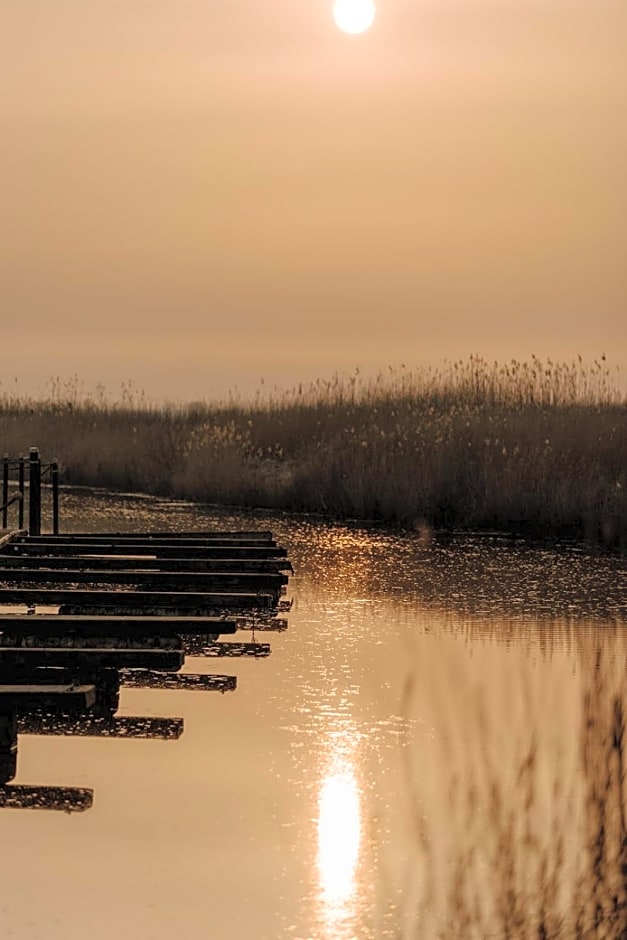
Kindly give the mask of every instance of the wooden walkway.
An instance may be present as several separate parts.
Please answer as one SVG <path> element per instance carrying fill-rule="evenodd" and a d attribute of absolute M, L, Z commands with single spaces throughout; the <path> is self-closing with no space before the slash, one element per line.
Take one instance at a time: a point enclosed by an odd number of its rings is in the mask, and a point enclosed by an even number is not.
<path fill-rule="evenodd" d="M 270 654 L 269 644 L 220 642 L 222 636 L 232 637 L 238 629 L 285 629 L 285 621 L 278 618 L 291 569 L 286 550 L 276 543 L 271 532 L 243 531 L 108 533 L 77 533 L 58 535 L 30 535 L 25 531 L 0 532 L 0 806 L 83 810 L 91 805 L 91 790 L 72 793 L 72 789 L 10 786 L 16 774 L 18 733 L 99 735 L 103 736 L 164 736 L 161 724 L 173 721 L 179 732 L 165 734 L 166 739 L 176 740 L 182 730 L 182 719 L 117 718 L 120 687 L 233 691 L 236 677 L 183 671 L 187 656 L 228 657 L 250 656 L 264 657 Z M 20 805 L 19 790 L 24 789 L 24 801 Z"/>

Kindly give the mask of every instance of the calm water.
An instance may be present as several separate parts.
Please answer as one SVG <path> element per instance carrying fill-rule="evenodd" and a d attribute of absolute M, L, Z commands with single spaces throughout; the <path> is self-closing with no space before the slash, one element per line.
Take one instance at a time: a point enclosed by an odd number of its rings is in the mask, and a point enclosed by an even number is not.
<path fill-rule="evenodd" d="M 0 937 L 24 940 L 219 938 L 338 940 L 445 935 L 451 892 L 464 845 L 478 838 L 489 866 L 489 847 L 482 832 L 495 811 L 490 799 L 496 781 L 507 805 L 520 810 L 520 767 L 534 746 L 533 827 L 545 835 L 558 816 L 565 824 L 567 860 L 578 855 L 583 787 L 579 761 L 583 699 L 594 680 L 598 650 L 603 650 L 606 691 L 623 679 L 627 653 L 625 562 L 567 547 L 546 550 L 489 537 L 453 539 L 444 544 L 345 527 L 253 515 L 237 516 L 166 501 L 66 494 L 62 505 L 65 531 L 227 527 L 270 528 L 288 549 L 296 571 L 288 590 L 294 601 L 286 631 L 261 636 L 273 646 L 270 658 L 257 660 L 189 660 L 188 670 L 236 674 L 237 690 L 227 693 L 122 690 L 122 714 L 183 717 L 185 733 L 176 741 L 116 740 L 21 736 L 17 782 L 93 787 L 94 808 L 78 814 L 0 810 Z"/>

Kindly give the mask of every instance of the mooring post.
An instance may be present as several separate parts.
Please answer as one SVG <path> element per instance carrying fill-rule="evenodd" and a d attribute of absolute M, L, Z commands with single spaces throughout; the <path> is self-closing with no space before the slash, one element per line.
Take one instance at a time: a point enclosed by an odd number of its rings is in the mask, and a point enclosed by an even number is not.
<path fill-rule="evenodd" d="M 29 535 L 41 535 L 41 462 L 38 448 L 32 447 L 29 452 Z"/>
<path fill-rule="evenodd" d="M 18 486 L 20 497 L 18 505 L 18 529 L 24 529 L 24 504 L 25 482 L 25 461 L 23 455 L 20 453 L 18 467 Z"/>
<path fill-rule="evenodd" d="M 59 535 L 59 488 L 58 463 L 55 459 L 51 464 L 52 501 L 52 530 L 54 535 Z"/>
<path fill-rule="evenodd" d="M 1 501 L 2 507 L 2 528 L 7 529 L 8 525 L 9 473 L 9 455 L 5 453 L 3 460 L 2 489 L 2 497 Z"/>

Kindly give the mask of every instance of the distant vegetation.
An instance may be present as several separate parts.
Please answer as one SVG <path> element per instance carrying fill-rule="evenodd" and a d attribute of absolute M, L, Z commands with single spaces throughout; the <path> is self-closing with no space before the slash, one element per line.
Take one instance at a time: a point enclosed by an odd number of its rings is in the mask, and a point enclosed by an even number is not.
<path fill-rule="evenodd" d="M 382 520 L 410 527 L 456 527 L 580 535 L 608 545 L 627 544 L 627 403 L 614 384 L 604 359 L 591 365 L 545 361 L 493 363 L 474 357 L 439 370 L 391 370 L 375 379 L 363 380 L 358 373 L 281 393 L 259 395 L 251 402 L 233 400 L 217 405 L 155 406 L 126 388 L 118 401 L 80 394 L 78 384 L 54 384 L 45 400 L 0 393 L 0 448 L 14 455 L 35 443 L 46 457 L 59 457 L 64 483 L 94 485 L 218 503 L 324 513 L 334 517 Z"/>

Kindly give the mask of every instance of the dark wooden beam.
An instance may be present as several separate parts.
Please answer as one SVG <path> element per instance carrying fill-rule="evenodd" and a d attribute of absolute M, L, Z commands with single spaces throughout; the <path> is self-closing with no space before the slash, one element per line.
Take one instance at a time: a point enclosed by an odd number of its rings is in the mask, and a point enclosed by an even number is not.
<path fill-rule="evenodd" d="M 120 678 L 122 687 L 159 689 L 165 690 L 210 691 L 226 692 L 235 690 L 237 685 L 237 678 L 233 676 L 223 676 L 212 674 L 196 674 L 188 673 L 180 674 L 155 672 L 150 670 L 134 670 L 126 672 L 122 671 Z"/>
<path fill-rule="evenodd" d="M 94 705 L 96 698 L 96 690 L 93 684 L 74 685 L 24 684 L 0 684 L 0 709 L 10 708 L 16 712 L 37 709 L 68 711 L 73 710 L 82 711 Z"/>
<path fill-rule="evenodd" d="M 188 617 L 162 616 L 158 617 L 136 616 L 124 616 L 120 617 L 77 615 L 71 616 L 55 614 L 47 615 L 40 614 L 34 615 L 11 614 L 0 617 L 0 631 L 13 636 L 32 636 L 41 638 L 68 635 L 78 639 L 98 636 L 115 638 L 152 637 L 176 637 L 183 633 L 200 634 L 234 634 L 237 630 L 237 621 L 215 617 Z"/>
<path fill-rule="evenodd" d="M 0 588 L 0 605 L 49 606 L 60 606 L 70 608 L 59 613 L 87 613 L 95 608 L 113 611 L 145 610 L 155 616 L 161 611 L 165 613 L 200 611 L 204 613 L 209 610 L 231 610 L 271 609 L 275 603 L 271 593 L 236 592 L 134 591 L 99 590 L 59 588 L 14 588 Z"/>
<path fill-rule="evenodd" d="M 287 549 L 275 546 L 244 546 L 237 544 L 222 546 L 211 546 L 206 544 L 182 546 L 177 544 L 139 543 L 135 545 L 109 544 L 102 542 L 61 543 L 45 541 L 29 542 L 17 542 L 8 538 L 0 542 L 0 548 L 6 554 L 10 553 L 19 557 L 35 555 L 50 555 L 58 557 L 65 555 L 76 556 L 90 555 L 103 556 L 113 555 L 118 556 L 145 556 L 159 558 L 203 558 L 229 561 L 233 559 L 245 561 L 282 559 L 287 557 Z"/>
<path fill-rule="evenodd" d="M 271 572 L 260 574 L 242 572 L 232 573 L 199 572 L 181 571 L 147 571 L 128 569 L 119 571 L 86 569 L 47 570 L 36 568 L 14 569 L 0 567 L 0 582 L 7 584 L 23 583 L 42 584 L 74 584 L 83 583 L 133 585 L 178 590 L 195 589 L 203 591 L 263 592 L 278 595 L 282 586 L 288 584 L 288 578 L 285 574 Z"/>
<path fill-rule="evenodd" d="M 190 536 L 179 536 L 175 534 L 151 536 L 139 533 L 117 534 L 105 534 L 95 533 L 82 535 L 65 534 L 56 536 L 48 534 L 21 536 L 16 540 L 28 544 L 36 544 L 42 542 L 61 544 L 79 544 L 83 543 L 117 545 L 163 545 L 199 547 L 204 545 L 208 547 L 276 547 L 276 541 L 270 537 L 243 537 L 223 535 L 206 536 L 202 535 Z"/>
<path fill-rule="evenodd" d="M 93 805 L 93 789 L 53 786 L 23 785 L 14 785 L 0 786 L 0 808 L 19 809 L 37 809 L 62 811 L 68 813 L 85 811 Z"/>
<path fill-rule="evenodd" d="M 233 573 L 259 574 L 274 573 L 291 568 L 290 563 L 286 560 L 261 559 L 257 560 L 245 559 L 173 558 L 157 558 L 146 556 L 73 556 L 4 554 L 0 553 L 0 568 L 9 569 L 15 568 L 93 570 L 136 570 L 208 572 L 224 574 Z"/>
<path fill-rule="evenodd" d="M 261 542 L 273 540 L 273 533 L 268 530 L 200 530 L 198 531 L 157 531 L 153 532 L 147 531 L 78 532 L 64 533 L 53 538 L 61 540 L 91 540 L 96 539 L 107 540 L 142 539 L 147 541 L 152 540 L 172 540 L 189 539 L 209 541 L 219 539 L 226 539 L 230 541 L 256 541 Z M 39 536 L 43 539 L 53 537 L 44 535 Z"/>
<path fill-rule="evenodd" d="M 43 713 L 19 714 L 17 720 L 17 729 L 20 734 L 28 734 L 42 736 L 65 736 L 177 740 L 182 735 L 184 728 L 184 719 L 179 717 L 100 716 L 87 712 L 78 716 L 60 715 L 47 715 Z"/>
<path fill-rule="evenodd" d="M 0 633 L 0 656 L 5 648 L 30 650 L 43 648 L 73 650 L 107 649 L 114 650 L 173 650 L 184 651 L 183 641 L 181 635 L 144 635 L 140 634 L 123 636 L 93 634 L 88 636 L 63 633 L 39 635 L 34 633 L 22 634 L 12 631 Z"/>
<path fill-rule="evenodd" d="M 271 652 L 271 648 L 270 644 L 264 643 L 245 643 L 224 642 L 208 644 L 203 650 L 203 655 L 210 658 L 267 658 Z"/>
<path fill-rule="evenodd" d="M 95 671 L 106 668 L 150 669 L 160 671 L 178 671 L 184 663 L 184 655 L 183 651 L 157 650 L 125 650 L 85 648 L 81 649 L 2 647 L 0 651 L 0 681 L 7 682 L 14 671 L 26 673 L 40 667 L 58 667 L 73 671 L 82 676 L 93 675 Z"/>

